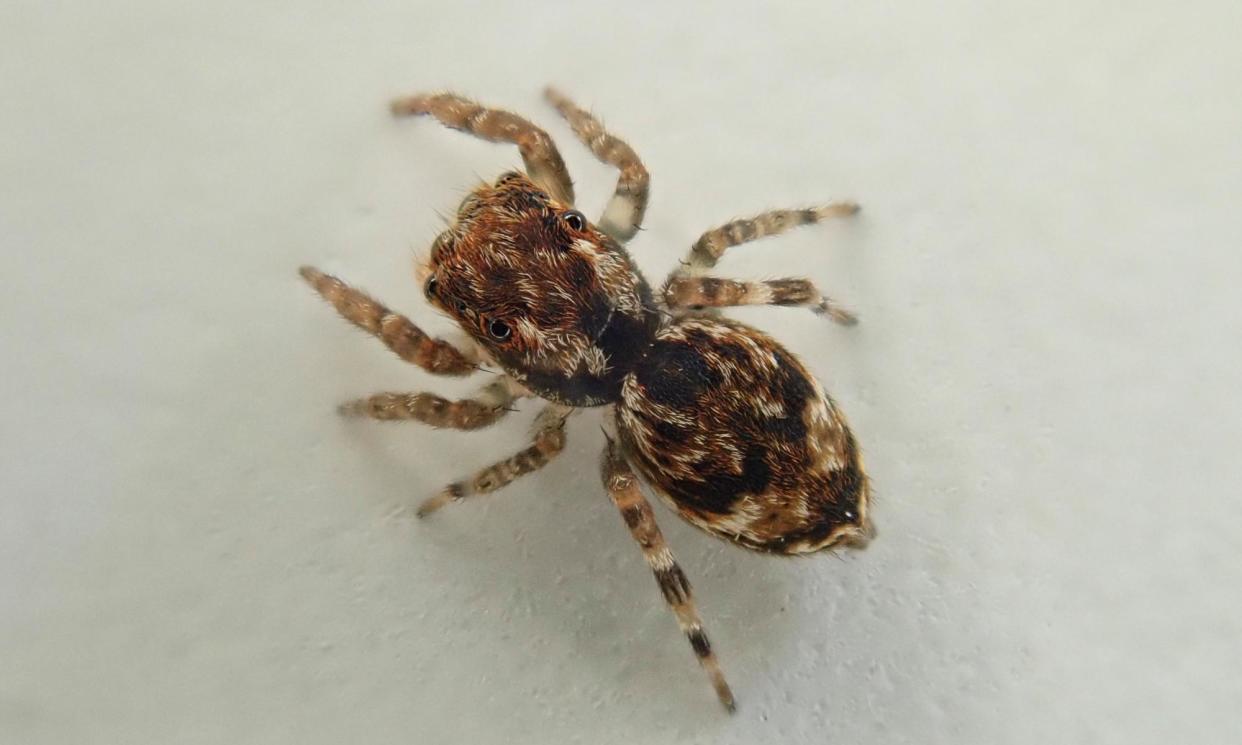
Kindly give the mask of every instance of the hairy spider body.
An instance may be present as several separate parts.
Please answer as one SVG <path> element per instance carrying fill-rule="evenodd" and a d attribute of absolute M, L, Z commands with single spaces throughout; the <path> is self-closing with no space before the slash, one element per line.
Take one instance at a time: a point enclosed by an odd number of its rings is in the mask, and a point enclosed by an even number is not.
<path fill-rule="evenodd" d="M 474 429 L 499 421 L 517 398 L 537 396 L 550 402 L 537 417 L 532 445 L 423 501 L 419 517 L 471 495 L 491 492 L 545 464 L 565 447 L 564 420 L 577 407 L 605 407 L 608 442 L 601 467 L 605 485 L 724 705 L 732 711 L 734 700 L 695 610 L 688 581 L 668 549 L 630 464 L 681 517 L 708 532 L 749 549 L 787 555 L 809 553 L 832 547 L 864 547 L 874 533 L 869 514 L 870 491 L 857 444 L 836 404 L 795 356 L 770 337 L 748 326 L 718 317 L 714 308 L 747 304 L 803 305 L 847 325 L 855 320 L 802 278 L 747 282 L 702 276 L 730 246 L 858 210 L 846 202 L 813 209 L 772 211 L 704 233 L 659 293 L 654 293 L 621 244 L 635 233 L 645 212 L 649 177 L 634 151 L 561 95 L 549 90 L 547 96 L 596 155 L 621 171 L 615 195 L 597 226 L 572 207 L 573 189 L 560 156 L 547 134 L 511 113 L 487 108 L 451 94 L 411 97 L 393 102 L 396 114 L 429 114 L 454 127 L 487 139 L 517 143 L 528 173 L 510 172 L 466 195 L 451 226 L 435 239 L 426 262 L 418 267 L 427 301 L 455 319 L 471 338 L 466 349 L 429 337 L 412 323 L 335 278 L 305 266 L 301 273 L 345 318 L 380 338 L 401 357 L 437 374 L 466 375 L 482 364 L 495 364 L 506 373 L 472 398 L 453 402 L 427 393 L 382 393 L 342 405 L 342 413 L 382 419 L 415 419 L 435 426 Z"/>
<path fill-rule="evenodd" d="M 625 379 L 620 404 L 616 407 L 619 433 L 639 470 L 665 501 L 687 521 L 711 533 L 748 548 L 782 554 L 809 553 L 840 543 L 864 545 L 869 535 L 867 483 L 856 442 L 832 400 L 796 358 L 768 336 L 742 324 L 715 318 L 688 318 L 659 331 L 649 353 Z"/>
<path fill-rule="evenodd" d="M 596 406 L 619 401 L 623 377 L 644 356 L 661 321 L 650 288 L 624 249 L 566 205 L 552 198 L 521 173 L 506 173 L 492 185 L 481 186 L 462 201 L 455 224 L 434 241 L 428 264 L 421 268 L 428 301 L 456 318 L 504 371 L 540 397 L 572 407 Z M 509 333 L 500 339 L 491 327 L 499 321 Z"/>

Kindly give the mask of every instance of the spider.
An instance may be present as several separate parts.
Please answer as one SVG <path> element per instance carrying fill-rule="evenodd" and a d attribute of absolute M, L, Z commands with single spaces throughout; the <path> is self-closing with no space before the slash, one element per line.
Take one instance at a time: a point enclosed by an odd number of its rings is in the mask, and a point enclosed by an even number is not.
<path fill-rule="evenodd" d="M 487 365 L 504 371 L 472 397 L 454 401 L 429 393 L 386 392 L 344 403 L 341 413 L 383 420 L 417 420 L 436 427 L 472 430 L 496 423 L 522 398 L 544 398 L 529 446 L 430 497 L 416 510 L 419 518 L 468 497 L 492 492 L 544 466 L 565 448 L 567 416 L 580 407 L 603 407 L 606 441 L 600 468 L 604 484 L 725 709 L 734 711 L 734 697 L 705 633 L 685 575 L 666 544 L 637 475 L 685 520 L 711 534 L 752 550 L 784 555 L 806 554 L 836 547 L 863 548 L 875 534 L 869 515 L 870 490 L 857 443 L 833 400 L 794 355 L 759 330 L 718 316 L 718 307 L 749 305 L 803 306 L 847 326 L 857 321 L 805 279 L 742 281 L 705 276 L 728 248 L 803 225 L 857 213 L 857 205 L 843 202 L 807 209 L 770 211 L 708 230 L 655 294 L 622 246 L 639 230 L 648 201 L 650 175 L 634 151 L 566 97 L 551 88 L 544 95 L 598 159 L 620 170 L 615 192 L 597 224 L 575 209 L 572 183 L 557 148 L 545 132 L 512 112 L 485 107 L 452 93 L 408 96 L 390 104 L 396 116 L 430 115 L 443 124 L 490 141 L 516 144 L 526 168 L 479 186 L 464 198 L 450 227 L 434 239 L 428 259 L 417 268 L 426 300 L 455 320 L 468 335 L 460 344 L 429 336 L 407 319 L 339 279 L 306 266 L 299 272 L 344 318 L 378 338 L 401 358 L 433 374 L 464 377 Z"/>

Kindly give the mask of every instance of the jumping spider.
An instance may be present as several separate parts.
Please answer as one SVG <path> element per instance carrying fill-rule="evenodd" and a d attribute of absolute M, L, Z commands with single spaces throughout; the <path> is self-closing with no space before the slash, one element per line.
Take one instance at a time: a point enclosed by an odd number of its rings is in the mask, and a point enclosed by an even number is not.
<path fill-rule="evenodd" d="M 430 337 L 407 319 L 336 278 L 305 266 L 300 273 L 345 318 L 378 338 L 403 359 L 438 375 L 467 376 L 487 363 L 505 372 L 473 397 L 453 402 L 429 393 L 381 393 L 342 405 L 342 413 L 387 420 L 413 419 L 438 427 L 472 430 L 498 422 L 518 398 L 539 397 L 549 401 L 537 417 L 532 445 L 427 499 L 417 510 L 420 517 L 468 496 L 492 492 L 545 465 L 565 447 L 565 421 L 575 408 L 605 406 L 607 444 L 602 459 L 602 479 L 724 706 L 732 712 L 735 702 L 696 612 L 688 582 L 665 542 L 634 470 L 684 519 L 714 535 L 753 550 L 786 555 L 805 554 L 834 547 L 862 548 L 875 535 L 869 517 L 869 488 L 858 446 L 835 403 L 801 362 L 772 338 L 745 325 L 718 317 L 716 307 L 764 304 L 804 306 L 846 325 L 856 321 L 805 279 L 742 281 L 703 276 L 729 247 L 858 210 L 855 204 L 839 203 L 808 209 L 771 211 L 705 232 L 655 295 L 621 245 L 637 233 L 648 201 L 649 174 L 633 150 L 564 96 L 549 88 L 545 95 L 596 157 L 621 171 L 614 195 L 596 225 L 574 208 L 572 184 L 560 154 L 545 132 L 510 112 L 487 108 L 453 94 L 411 96 L 391 103 L 395 116 L 431 115 L 445 125 L 487 140 L 517 144 L 527 173 L 507 173 L 464 197 L 452 226 L 436 238 L 419 273 L 427 301 L 457 321 L 472 340 L 461 346 Z"/>

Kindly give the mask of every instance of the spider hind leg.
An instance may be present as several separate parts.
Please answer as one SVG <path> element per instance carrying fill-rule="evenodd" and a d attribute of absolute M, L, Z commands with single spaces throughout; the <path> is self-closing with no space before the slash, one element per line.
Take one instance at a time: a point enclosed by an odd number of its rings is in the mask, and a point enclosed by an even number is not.
<path fill-rule="evenodd" d="M 602 459 L 602 476 L 610 497 L 620 513 L 653 573 L 664 598 L 672 610 L 696 657 L 706 673 L 722 705 L 731 713 L 736 709 L 734 697 L 705 632 L 693 599 L 690 585 L 668 546 L 655 520 L 650 504 L 641 491 L 634 473 L 625 459 L 618 442 L 610 438 Z"/>

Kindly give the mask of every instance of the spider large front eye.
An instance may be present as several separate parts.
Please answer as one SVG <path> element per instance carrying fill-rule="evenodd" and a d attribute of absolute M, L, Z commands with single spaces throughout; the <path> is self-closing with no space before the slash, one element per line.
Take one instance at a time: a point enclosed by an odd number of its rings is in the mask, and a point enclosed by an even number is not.
<path fill-rule="evenodd" d="M 582 213 L 576 210 L 571 210 L 563 213 L 562 218 L 569 227 L 576 231 L 581 231 L 585 229 L 586 225 L 586 220 Z"/>
<path fill-rule="evenodd" d="M 434 298 L 437 290 L 438 284 L 437 278 L 433 274 L 427 281 L 425 285 L 425 293 L 428 298 Z"/>
<path fill-rule="evenodd" d="M 498 319 L 494 319 L 487 323 L 487 329 L 490 336 L 495 339 L 502 341 L 509 338 L 511 334 L 511 329 L 508 324 Z"/>

